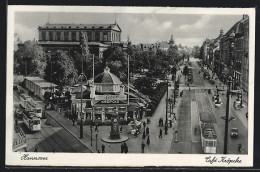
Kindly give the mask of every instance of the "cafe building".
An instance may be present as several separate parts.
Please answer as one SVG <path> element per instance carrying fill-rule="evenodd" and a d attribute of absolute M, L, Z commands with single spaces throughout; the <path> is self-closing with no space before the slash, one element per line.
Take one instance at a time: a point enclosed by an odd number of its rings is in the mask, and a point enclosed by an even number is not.
<path fill-rule="evenodd" d="M 143 114 L 144 104 L 140 102 L 138 96 L 130 92 L 128 93 L 128 88 L 121 82 L 117 76 L 110 72 L 109 67 L 106 67 L 103 72 L 97 75 L 92 83 L 89 82 L 83 86 L 83 98 L 82 103 L 83 121 L 92 121 L 96 123 L 103 124 L 110 124 L 112 116 L 116 114 L 118 119 L 120 123 L 128 121 L 129 122 L 134 119 L 139 119 Z M 81 104 L 80 93 L 80 85 L 77 89 L 76 87 L 73 92 L 77 96 L 73 96 L 72 105 L 72 110 L 76 115 L 79 121 L 80 119 Z"/>

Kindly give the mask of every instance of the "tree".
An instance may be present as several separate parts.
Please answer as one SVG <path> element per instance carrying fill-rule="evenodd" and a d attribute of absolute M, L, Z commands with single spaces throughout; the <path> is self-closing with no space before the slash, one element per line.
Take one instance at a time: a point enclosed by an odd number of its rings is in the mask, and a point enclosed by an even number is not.
<path fill-rule="evenodd" d="M 188 74 L 190 72 L 188 71 L 188 67 L 187 64 L 184 68 L 183 73 L 185 75 L 185 79 Z"/>
<path fill-rule="evenodd" d="M 34 76 L 44 77 L 45 73 L 44 72 L 45 69 L 47 64 L 46 61 L 46 56 L 44 52 L 42 47 L 38 45 L 37 44 L 35 41 L 26 41 L 25 43 L 24 41 L 24 46 L 18 49 L 14 54 L 14 72 L 17 74 L 21 74 L 25 75 Z"/>
<path fill-rule="evenodd" d="M 50 82 L 52 81 L 53 82 L 58 85 L 62 87 L 65 86 L 70 86 L 76 83 L 77 81 L 78 76 L 78 72 L 75 66 L 74 65 L 72 58 L 68 56 L 65 52 L 61 51 L 57 51 L 51 54 L 51 60 L 48 60 L 47 66 L 45 72 L 46 74 L 45 79 Z"/>

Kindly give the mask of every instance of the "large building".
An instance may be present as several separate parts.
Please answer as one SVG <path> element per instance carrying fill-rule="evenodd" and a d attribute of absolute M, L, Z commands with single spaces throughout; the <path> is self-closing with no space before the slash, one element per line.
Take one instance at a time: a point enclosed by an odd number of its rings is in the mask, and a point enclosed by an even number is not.
<path fill-rule="evenodd" d="M 111 24 L 51 24 L 47 23 L 47 24 L 38 27 L 39 38 L 37 43 L 42 46 L 46 53 L 49 51 L 53 52 L 58 50 L 62 50 L 72 55 L 73 54 L 79 52 L 80 48 L 80 34 L 82 33 L 87 35 L 88 40 L 88 44 L 90 53 L 101 58 L 103 57 L 103 52 L 111 45 L 121 46 L 124 47 L 124 45 L 121 41 L 121 34 L 122 30 L 117 23 Z M 20 43 L 19 46 L 23 46 L 23 43 Z"/>
<path fill-rule="evenodd" d="M 136 93 L 134 89 L 123 84 L 122 83 L 117 76 L 110 72 L 110 68 L 106 67 L 103 72 L 97 75 L 94 80 L 94 83 L 90 83 L 86 85 L 83 89 L 84 93 L 82 102 L 83 102 L 82 110 L 83 114 L 83 119 L 87 124 L 92 121 L 93 122 L 101 124 L 110 124 L 113 115 L 117 115 L 120 123 L 128 122 L 134 119 L 138 119 L 142 118 L 145 114 L 146 101 L 145 98 L 142 98 L 142 95 Z M 77 94 L 72 100 L 72 113 L 78 117 L 78 120 L 80 120 L 81 103 L 80 91 L 81 89 L 79 87 L 72 91 Z"/>

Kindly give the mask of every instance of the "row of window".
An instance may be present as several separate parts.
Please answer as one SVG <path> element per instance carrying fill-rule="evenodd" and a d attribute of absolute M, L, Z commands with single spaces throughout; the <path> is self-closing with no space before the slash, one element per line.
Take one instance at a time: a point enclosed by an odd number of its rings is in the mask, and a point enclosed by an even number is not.
<path fill-rule="evenodd" d="M 51 32 L 44 31 L 40 31 L 39 34 L 39 40 L 41 40 L 46 41 L 44 40 L 51 41 L 79 41 L 80 37 L 80 32 L 76 31 L 49 31 Z M 93 31 L 91 32 L 85 32 L 85 34 L 87 34 L 89 42 L 90 41 L 105 41 L 120 42 L 120 33 L 112 33 L 110 38 L 110 32 L 97 32 Z"/>

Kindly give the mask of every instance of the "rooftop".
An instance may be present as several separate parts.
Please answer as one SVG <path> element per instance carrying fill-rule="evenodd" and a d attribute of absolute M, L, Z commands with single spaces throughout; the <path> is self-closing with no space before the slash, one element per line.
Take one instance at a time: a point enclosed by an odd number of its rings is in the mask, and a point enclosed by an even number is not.
<path fill-rule="evenodd" d="M 106 84 L 121 84 L 121 82 L 117 76 L 110 72 L 110 70 L 107 66 L 104 70 L 105 71 L 101 73 L 96 76 L 94 81 L 95 83 Z"/>

